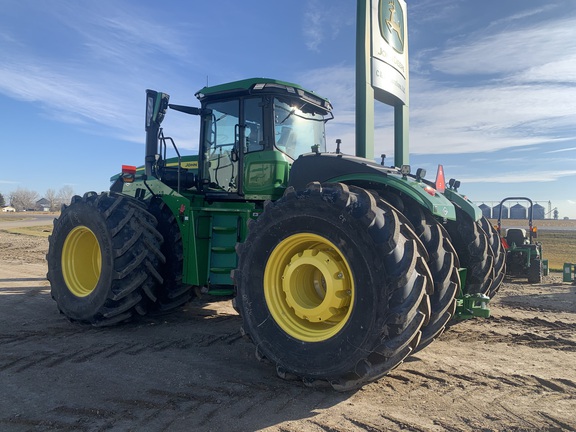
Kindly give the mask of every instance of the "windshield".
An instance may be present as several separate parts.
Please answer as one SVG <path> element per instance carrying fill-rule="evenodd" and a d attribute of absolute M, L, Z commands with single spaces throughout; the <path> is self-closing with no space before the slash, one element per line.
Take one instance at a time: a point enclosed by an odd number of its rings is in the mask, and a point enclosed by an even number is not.
<path fill-rule="evenodd" d="M 325 117 L 325 113 L 309 104 L 304 103 L 298 99 L 291 100 L 287 98 L 275 98 L 274 103 L 275 119 L 274 123 L 275 137 L 275 144 L 276 148 L 295 160 L 301 154 L 311 152 L 314 146 L 318 146 L 318 151 L 324 152 L 326 148 L 325 135 L 325 121 L 330 119 Z"/>

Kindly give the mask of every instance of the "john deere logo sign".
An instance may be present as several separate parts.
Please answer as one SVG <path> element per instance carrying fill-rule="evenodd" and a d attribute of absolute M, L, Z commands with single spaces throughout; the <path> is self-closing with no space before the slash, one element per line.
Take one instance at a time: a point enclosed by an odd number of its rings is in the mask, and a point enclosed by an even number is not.
<path fill-rule="evenodd" d="M 405 31 L 404 14 L 402 7 L 398 1 L 399 0 L 379 0 L 379 24 L 381 35 L 394 50 L 401 54 L 404 52 Z"/>
<path fill-rule="evenodd" d="M 408 55 L 406 1 L 402 0 L 371 0 L 371 26 L 372 42 L 371 46 L 372 68 L 372 86 L 375 91 L 375 98 L 384 103 L 392 105 L 407 104 L 408 95 Z"/>

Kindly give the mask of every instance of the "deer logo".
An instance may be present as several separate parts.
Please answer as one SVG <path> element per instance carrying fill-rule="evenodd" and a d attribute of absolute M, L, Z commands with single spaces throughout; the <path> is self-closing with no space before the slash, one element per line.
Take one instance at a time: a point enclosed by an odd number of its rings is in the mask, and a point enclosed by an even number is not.
<path fill-rule="evenodd" d="M 382 36 L 394 50 L 400 53 L 404 51 L 405 30 L 403 10 L 397 0 L 389 0 L 387 3 L 388 7 L 386 9 L 384 5 L 387 1 L 380 0 L 379 10 L 380 8 L 380 28 Z"/>

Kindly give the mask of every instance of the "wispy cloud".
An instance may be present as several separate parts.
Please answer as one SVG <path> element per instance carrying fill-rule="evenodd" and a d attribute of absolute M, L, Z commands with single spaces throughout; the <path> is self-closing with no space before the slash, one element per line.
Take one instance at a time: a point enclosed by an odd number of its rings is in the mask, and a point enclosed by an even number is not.
<path fill-rule="evenodd" d="M 355 21 L 355 15 L 351 14 L 349 5 L 331 2 L 327 3 L 319 0 L 309 0 L 306 4 L 303 21 L 303 26 L 302 30 L 307 48 L 312 51 L 319 52 L 322 44 L 330 41 L 337 37 L 342 28 L 354 25 Z"/>
<path fill-rule="evenodd" d="M 504 26 L 500 32 L 497 27 L 488 33 L 483 29 L 473 34 L 465 41 L 458 41 L 431 60 L 431 64 L 435 69 L 444 73 L 456 75 L 467 75 L 513 73 L 522 72 L 535 66 L 557 61 L 561 52 L 563 57 L 576 54 L 576 17 L 568 17 L 554 20 L 550 19 L 537 25 L 532 25 L 508 29 Z M 556 74 L 550 71 L 550 77 Z"/>
<path fill-rule="evenodd" d="M 90 58 L 117 62 L 121 62 L 125 66 L 131 67 L 130 60 L 137 60 L 139 64 L 143 60 L 143 56 L 152 54 L 184 60 L 191 57 L 190 52 L 192 45 L 184 42 L 182 36 L 171 26 L 163 25 L 153 19 L 143 14 L 142 9 L 136 11 L 132 8 L 128 10 L 123 9 L 120 3 L 108 4 L 106 8 L 98 4 L 79 5 L 75 3 L 66 8 L 60 8 L 55 11 L 56 18 L 65 26 L 69 28 L 82 39 L 82 43 L 91 51 Z M 154 67 L 155 63 L 147 57 L 148 67 Z"/>
<path fill-rule="evenodd" d="M 560 149 L 544 152 L 544 153 L 548 154 L 555 153 L 559 153 L 571 151 L 576 151 L 576 147 L 569 147 L 571 148 L 566 148 Z"/>
<path fill-rule="evenodd" d="M 527 151 L 537 145 L 574 141 L 573 126 L 576 122 L 574 103 L 576 97 L 576 40 L 576 18 L 564 17 L 530 26 L 524 22 L 527 17 L 536 16 L 549 7 L 539 9 L 527 10 L 489 23 L 490 32 L 485 36 L 486 28 L 479 30 L 466 39 L 454 39 L 448 47 L 418 53 L 416 61 L 422 65 L 412 74 L 410 104 L 410 150 L 416 154 L 459 154 L 489 152 L 516 148 L 520 151 Z M 302 75 L 302 81 L 322 94 L 330 97 L 334 103 L 336 119 L 329 127 L 353 139 L 353 134 L 346 128 L 354 125 L 354 67 L 341 65 L 308 71 Z M 450 3 L 425 2 L 409 9 L 414 14 L 426 15 L 426 11 L 452 8 Z M 380 119 L 376 138 L 393 136 L 393 123 Z M 446 15 L 444 10 L 433 19 L 440 20 Z M 318 2 L 311 2 L 310 11 L 316 10 Z M 437 72 L 444 74 L 439 78 Z"/>
<path fill-rule="evenodd" d="M 325 36 L 324 30 L 322 26 L 322 11 L 317 6 L 315 1 L 310 2 L 310 3 L 309 9 L 305 12 L 303 33 L 306 40 L 306 46 L 313 51 L 319 51 L 319 47 L 324 40 Z"/>
<path fill-rule="evenodd" d="M 525 171 L 523 172 L 510 172 L 498 174 L 493 174 L 489 176 L 477 177 L 467 177 L 463 176 L 461 180 L 467 183 L 524 183 L 533 182 L 535 179 L 535 174 L 531 171 Z M 547 170 L 537 172 L 537 178 L 538 182 L 551 182 L 556 181 L 562 178 L 576 176 L 576 170 L 559 170 L 557 171 Z"/>
<path fill-rule="evenodd" d="M 490 31 L 481 28 L 464 39 L 453 39 L 449 48 L 427 52 L 418 61 L 423 64 L 428 56 L 433 71 L 445 74 L 440 81 L 422 66 L 417 69 L 427 72 L 412 79 L 411 102 L 411 146 L 413 151 L 420 153 L 464 153 L 476 151 L 492 152 L 501 149 L 534 145 L 574 139 L 573 129 L 576 119 L 573 102 L 576 98 L 576 73 L 573 66 L 576 61 L 576 16 L 548 19 L 535 25 L 526 23 L 523 18 L 540 14 L 546 8 L 526 11 L 496 21 L 489 25 Z"/>
<path fill-rule="evenodd" d="M 71 41 L 69 46 L 63 45 L 52 51 L 49 57 L 38 51 L 38 47 L 13 37 L 7 32 L 0 36 L 0 49 L 5 55 L 0 65 L 0 92 L 16 99 L 33 102 L 43 109 L 46 115 L 59 121 L 82 125 L 87 128 L 105 125 L 110 134 L 125 137 L 138 137 L 141 142 L 143 94 L 146 88 L 152 85 L 165 85 L 163 89 L 185 89 L 185 83 L 176 70 L 166 70 L 161 67 L 169 58 L 173 65 L 185 63 L 189 57 L 190 44 L 185 44 L 182 37 L 171 27 L 163 25 L 138 13 L 141 9 L 128 11 L 122 9 L 121 3 L 89 4 L 80 5 L 74 2 L 65 2 L 66 7 L 46 8 L 43 12 L 45 23 L 59 29 L 59 36 Z"/>

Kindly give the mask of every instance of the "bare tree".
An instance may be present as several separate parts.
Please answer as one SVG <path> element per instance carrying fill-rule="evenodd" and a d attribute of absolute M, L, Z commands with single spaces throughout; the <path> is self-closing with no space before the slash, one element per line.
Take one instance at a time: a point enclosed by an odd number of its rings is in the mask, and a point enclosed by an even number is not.
<path fill-rule="evenodd" d="M 5 204 L 5 199 L 3 195 L 0 192 L 0 207 L 1 207 L 5 206 L 6 202 Z"/>
<path fill-rule="evenodd" d="M 60 205 L 59 199 L 55 190 L 51 188 L 48 188 L 45 194 L 45 198 L 49 203 L 50 207 L 50 211 L 56 211 L 59 209 Z"/>
<path fill-rule="evenodd" d="M 58 192 L 57 197 L 59 202 L 58 206 L 59 206 L 63 204 L 69 205 L 71 200 L 75 193 L 74 192 L 73 188 L 69 185 L 64 185 Z"/>
<path fill-rule="evenodd" d="M 18 211 L 21 211 L 35 208 L 37 199 L 38 199 L 39 195 L 36 191 L 34 191 L 24 188 L 19 187 L 15 191 L 11 192 L 9 197 L 11 205 Z"/>

